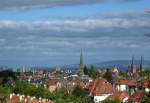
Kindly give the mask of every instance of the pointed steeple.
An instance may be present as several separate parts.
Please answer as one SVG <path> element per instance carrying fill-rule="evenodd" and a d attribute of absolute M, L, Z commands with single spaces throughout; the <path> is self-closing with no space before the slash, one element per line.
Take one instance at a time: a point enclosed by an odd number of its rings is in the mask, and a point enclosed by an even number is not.
<path fill-rule="evenodd" d="M 80 65 L 83 65 L 84 64 L 83 60 L 83 56 L 82 51 L 81 49 L 80 60 Z"/>
<path fill-rule="evenodd" d="M 143 64 L 143 57 L 141 55 L 141 64 Z"/>
<path fill-rule="evenodd" d="M 134 64 L 134 56 L 132 56 L 132 64 Z"/>
<path fill-rule="evenodd" d="M 80 68 L 79 66 L 80 71 L 79 69 L 80 73 L 78 74 L 83 75 L 84 73 L 84 63 L 82 51 L 81 49 L 80 60 Z"/>

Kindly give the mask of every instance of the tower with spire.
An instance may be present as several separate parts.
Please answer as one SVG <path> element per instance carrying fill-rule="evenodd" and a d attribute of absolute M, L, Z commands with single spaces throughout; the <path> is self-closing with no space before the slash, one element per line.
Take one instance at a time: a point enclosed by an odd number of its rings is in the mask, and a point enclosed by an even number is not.
<path fill-rule="evenodd" d="M 84 63 L 82 51 L 81 50 L 80 59 L 79 71 L 79 75 L 84 75 Z"/>
<path fill-rule="evenodd" d="M 141 55 L 141 59 L 140 68 L 140 72 L 144 72 L 145 68 L 144 70 L 143 58 Z"/>
<path fill-rule="evenodd" d="M 136 65 L 134 63 L 134 56 L 132 56 L 132 61 L 131 65 L 130 72 L 134 74 L 135 72 L 136 74 Z"/>

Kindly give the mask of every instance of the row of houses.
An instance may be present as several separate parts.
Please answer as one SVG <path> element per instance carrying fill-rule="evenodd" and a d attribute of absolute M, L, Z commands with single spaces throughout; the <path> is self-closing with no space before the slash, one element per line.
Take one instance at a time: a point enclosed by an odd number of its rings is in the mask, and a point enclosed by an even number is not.
<path fill-rule="evenodd" d="M 145 95 L 145 91 L 148 92 L 149 92 L 150 88 L 150 83 L 147 81 L 145 81 L 144 86 L 144 91 L 139 89 L 138 86 L 138 81 L 130 80 L 120 80 L 119 84 L 115 87 L 105 79 L 103 78 L 98 78 L 94 80 L 89 87 L 89 92 L 91 97 L 92 96 L 94 98 L 94 102 L 97 103 L 98 103 L 106 99 L 118 99 L 125 103 L 141 103 L 142 99 Z M 129 93 L 129 90 L 131 90 L 133 89 L 132 93 Z M 130 88 L 131 86 L 131 89 Z"/>
<path fill-rule="evenodd" d="M 42 98 L 38 98 L 27 96 L 16 94 L 18 95 L 14 94 L 10 94 L 9 99 L 8 97 L 7 103 L 53 103 L 55 102 L 47 99 Z"/>

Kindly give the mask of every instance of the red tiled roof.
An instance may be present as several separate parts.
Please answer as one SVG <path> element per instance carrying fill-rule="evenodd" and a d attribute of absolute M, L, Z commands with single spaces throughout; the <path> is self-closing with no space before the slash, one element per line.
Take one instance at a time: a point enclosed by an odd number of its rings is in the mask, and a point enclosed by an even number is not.
<path fill-rule="evenodd" d="M 92 85 L 93 87 L 94 82 L 90 82 L 88 86 L 87 87 L 87 88 L 90 92 L 92 89 Z"/>
<path fill-rule="evenodd" d="M 26 103 L 55 103 L 52 101 L 46 101 L 48 100 L 44 101 L 41 100 L 40 102 L 38 99 L 35 99 L 31 100 L 27 100 Z"/>
<path fill-rule="evenodd" d="M 56 79 L 52 79 L 50 80 L 49 80 L 47 84 L 48 86 L 53 85 L 55 85 L 60 81 Z"/>
<path fill-rule="evenodd" d="M 11 98 L 6 102 L 9 103 L 15 103 L 19 102 L 20 98 L 19 100 L 19 96 L 13 95 L 15 96 L 11 96 L 13 97 Z"/>
<path fill-rule="evenodd" d="M 38 99 L 34 99 L 32 100 L 27 100 L 27 102 L 25 103 L 39 103 L 39 100 Z"/>
<path fill-rule="evenodd" d="M 92 94 L 99 96 L 97 95 L 108 94 L 112 94 L 115 90 L 111 84 L 107 82 L 107 80 L 103 78 L 97 78 L 94 82 L 91 89 L 90 93 L 94 93 Z"/>
<path fill-rule="evenodd" d="M 145 95 L 144 92 L 135 92 L 134 94 L 130 96 L 128 101 L 132 102 L 141 103 L 142 99 L 144 96 Z"/>
<path fill-rule="evenodd" d="M 122 100 L 127 97 L 128 97 L 128 96 L 127 92 L 123 91 L 119 91 L 116 95 L 115 98 L 121 100 Z"/>
<path fill-rule="evenodd" d="M 121 80 L 120 79 L 119 84 L 124 85 L 128 84 L 127 83 L 127 80 Z"/>
<path fill-rule="evenodd" d="M 122 85 L 135 86 L 137 85 L 137 81 L 135 80 L 121 80 L 120 79 L 119 84 Z"/>
<path fill-rule="evenodd" d="M 25 97 L 24 99 L 20 100 L 20 97 L 16 95 L 13 95 L 12 98 L 8 99 L 7 103 L 17 103 L 21 102 L 22 103 L 55 103 L 55 102 L 47 100 L 43 101 L 42 102 L 42 98 L 40 102 L 39 99 L 34 98 L 32 99 L 29 97 Z"/>
<path fill-rule="evenodd" d="M 150 87 L 150 82 L 148 80 L 144 80 L 144 86 L 145 88 Z"/>
<path fill-rule="evenodd" d="M 137 81 L 135 80 L 128 80 L 127 83 L 128 86 L 137 86 Z"/>

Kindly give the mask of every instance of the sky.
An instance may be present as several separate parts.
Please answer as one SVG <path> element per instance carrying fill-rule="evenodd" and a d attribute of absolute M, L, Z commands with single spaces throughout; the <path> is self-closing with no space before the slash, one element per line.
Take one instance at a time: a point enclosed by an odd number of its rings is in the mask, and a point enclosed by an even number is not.
<path fill-rule="evenodd" d="M 149 56 L 150 46 L 150 0 L 4 0 L 0 0 L 0 65 L 5 65 L 14 67 L 23 66 L 55 66 L 73 64 L 79 64 L 79 57 L 82 49 L 85 64 L 99 63 L 104 61 L 117 60 L 131 59 L 131 56 L 134 55 L 136 59 L 140 59 L 140 56 L 143 56 L 145 60 L 150 60 L 150 54 Z"/>

